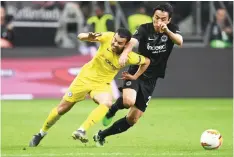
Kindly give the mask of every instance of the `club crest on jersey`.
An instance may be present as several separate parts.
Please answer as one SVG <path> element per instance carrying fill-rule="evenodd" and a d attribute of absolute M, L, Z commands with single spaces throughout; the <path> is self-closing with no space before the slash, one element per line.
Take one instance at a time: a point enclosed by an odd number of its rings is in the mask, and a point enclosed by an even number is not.
<path fill-rule="evenodd" d="M 131 85 L 131 81 L 127 81 L 126 84 L 126 86 L 130 86 Z"/>
<path fill-rule="evenodd" d="M 166 42 L 168 40 L 168 36 L 167 35 L 163 35 L 161 38 L 162 43 L 163 42 Z"/>
<path fill-rule="evenodd" d="M 73 93 L 72 95 L 72 92 L 69 92 L 67 93 L 68 97 L 72 97 Z"/>

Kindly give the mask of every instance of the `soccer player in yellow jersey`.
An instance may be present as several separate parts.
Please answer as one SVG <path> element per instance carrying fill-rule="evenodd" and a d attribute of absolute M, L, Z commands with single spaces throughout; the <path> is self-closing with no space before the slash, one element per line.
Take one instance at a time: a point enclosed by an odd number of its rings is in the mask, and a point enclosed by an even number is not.
<path fill-rule="evenodd" d="M 89 94 L 90 96 L 98 105 L 90 114 L 88 117 L 78 129 L 72 133 L 72 137 L 77 140 L 79 140 L 83 143 L 89 142 L 86 136 L 87 130 L 92 126 L 101 120 L 105 116 L 112 104 L 112 97 L 110 83 L 114 78 L 121 68 L 119 64 L 119 59 L 122 52 L 125 47 L 131 39 L 131 34 L 127 29 L 121 28 L 115 32 L 93 33 L 80 33 L 77 38 L 83 41 L 99 42 L 100 44 L 98 51 L 96 55 L 91 61 L 84 65 L 78 75 L 71 84 L 68 90 L 61 101 L 58 106 L 52 109 L 48 117 L 44 123 L 38 134 L 34 135 L 30 142 L 29 146 L 36 147 L 47 133 L 50 128 L 54 125 L 59 118 L 71 109 L 74 105 L 76 103 L 85 99 L 86 95 Z M 146 70 L 150 63 L 149 59 L 131 51 L 128 55 L 127 65 L 136 64 L 141 65 L 138 71 L 133 75 L 125 72 L 122 76 L 124 80 L 127 76 L 127 78 L 136 79 Z"/>

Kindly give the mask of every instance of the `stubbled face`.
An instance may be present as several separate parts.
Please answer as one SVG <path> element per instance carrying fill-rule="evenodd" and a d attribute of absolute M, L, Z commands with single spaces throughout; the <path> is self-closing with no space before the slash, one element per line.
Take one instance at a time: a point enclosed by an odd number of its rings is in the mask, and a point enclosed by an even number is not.
<path fill-rule="evenodd" d="M 164 11 L 158 10 L 156 10 L 153 17 L 153 25 L 156 32 L 161 32 L 160 24 L 163 23 L 167 24 L 166 25 L 170 23 L 171 19 L 170 17 L 169 19 L 169 13 Z"/>
<path fill-rule="evenodd" d="M 119 54 L 121 54 L 126 44 L 127 40 L 126 38 L 121 38 L 118 34 L 117 32 L 112 39 L 111 44 L 111 49 L 114 53 Z"/>

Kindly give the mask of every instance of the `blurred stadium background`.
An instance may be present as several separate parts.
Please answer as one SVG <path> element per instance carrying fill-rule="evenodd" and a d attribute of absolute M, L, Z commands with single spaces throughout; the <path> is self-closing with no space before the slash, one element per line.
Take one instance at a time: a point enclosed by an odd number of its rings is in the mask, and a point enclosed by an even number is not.
<path fill-rule="evenodd" d="M 182 156 L 186 157 L 195 156 L 203 157 L 207 156 L 232 157 L 232 113 L 233 77 L 233 1 L 227 1 L 203 2 L 199 1 L 167 1 L 174 6 L 173 22 L 179 25 L 184 39 L 183 48 L 175 48 L 169 60 L 165 80 L 159 80 L 150 106 L 142 120 L 130 131 L 120 136 L 113 137 L 107 149 L 97 150 L 89 145 L 90 150 L 85 149 L 79 144 L 80 151 L 75 150 L 77 143 L 72 143 L 68 137 L 77 125 L 82 122 L 95 105 L 89 100 L 83 102 L 70 112 L 51 133 L 52 138 L 46 138 L 43 144 L 47 149 L 30 150 L 26 153 L 22 148 L 27 146 L 32 134 L 37 132 L 52 106 L 57 104 L 71 82 L 84 64 L 90 60 L 95 53 L 97 45 L 78 41 L 76 37 L 79 32 L 106 30 L 113 31 L 120 27 L 125 27 L 134 32 L 138 25 L 150 19 L 153 9 L 156 5 L 165 2 L 155 1 L 144 2 L 124 1 L 79 1 L 75 2 L 65 1 L 1 1 L 1 90 L 2 110 L 2 156 L 105 156 L 147 156 L 147 152 L 152 156 Z M 201 132 L 211 127 L 217 129 L 224 134 L 224 147 L 219 151 L 210 153 L 200 150 L 199 139 Z M 103 16 L 99 23 L 93 23 L 95 15 Z M 115 99 L 120 95 L 113 84 L 113 88 Z M 116 79 L 117 86 L 121 85 L 121 81 Z M 143 127 L 146 131 L 139 133 Z M 176 136 L 170 134 L 172 129 Z M 97 131 L 99 125 L 92 130 Z M 145 134 L 152 136 L 146 138 Z M 75 116 L 77 120 L 74 122 Z"/>

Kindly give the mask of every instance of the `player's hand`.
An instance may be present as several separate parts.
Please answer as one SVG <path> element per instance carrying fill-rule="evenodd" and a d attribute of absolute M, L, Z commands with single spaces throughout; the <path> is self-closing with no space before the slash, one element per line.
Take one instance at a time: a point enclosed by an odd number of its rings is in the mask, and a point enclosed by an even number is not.
<path fill-rule="evenodd" d="M 169 28 L 168 30 L 167 24 L 166 24 L 162 22 L 160 25 L 160 30 L 163 32 L 168 32 Z"/>
<path fill-rule="evenodd" d="M 124 67 L 128 59 L 128 55 L 123 53 L 120 55 L 119 61 L 119 65 L 122 67 Z"/>
<path fill-rule="evenodd" d="M 101 33 L 97 33 L 89 32 L 88 39 L 93 40 L 94 40 L 98 37 L 102 35 Z"/>
<path fill-rule="evenodd" d="M 136 80 L 137 78 L 133 75 L 129 74 L 127 71 L 123 71 L 125 72 L 122 72 L 122 79 L 125 80 Z"/>

